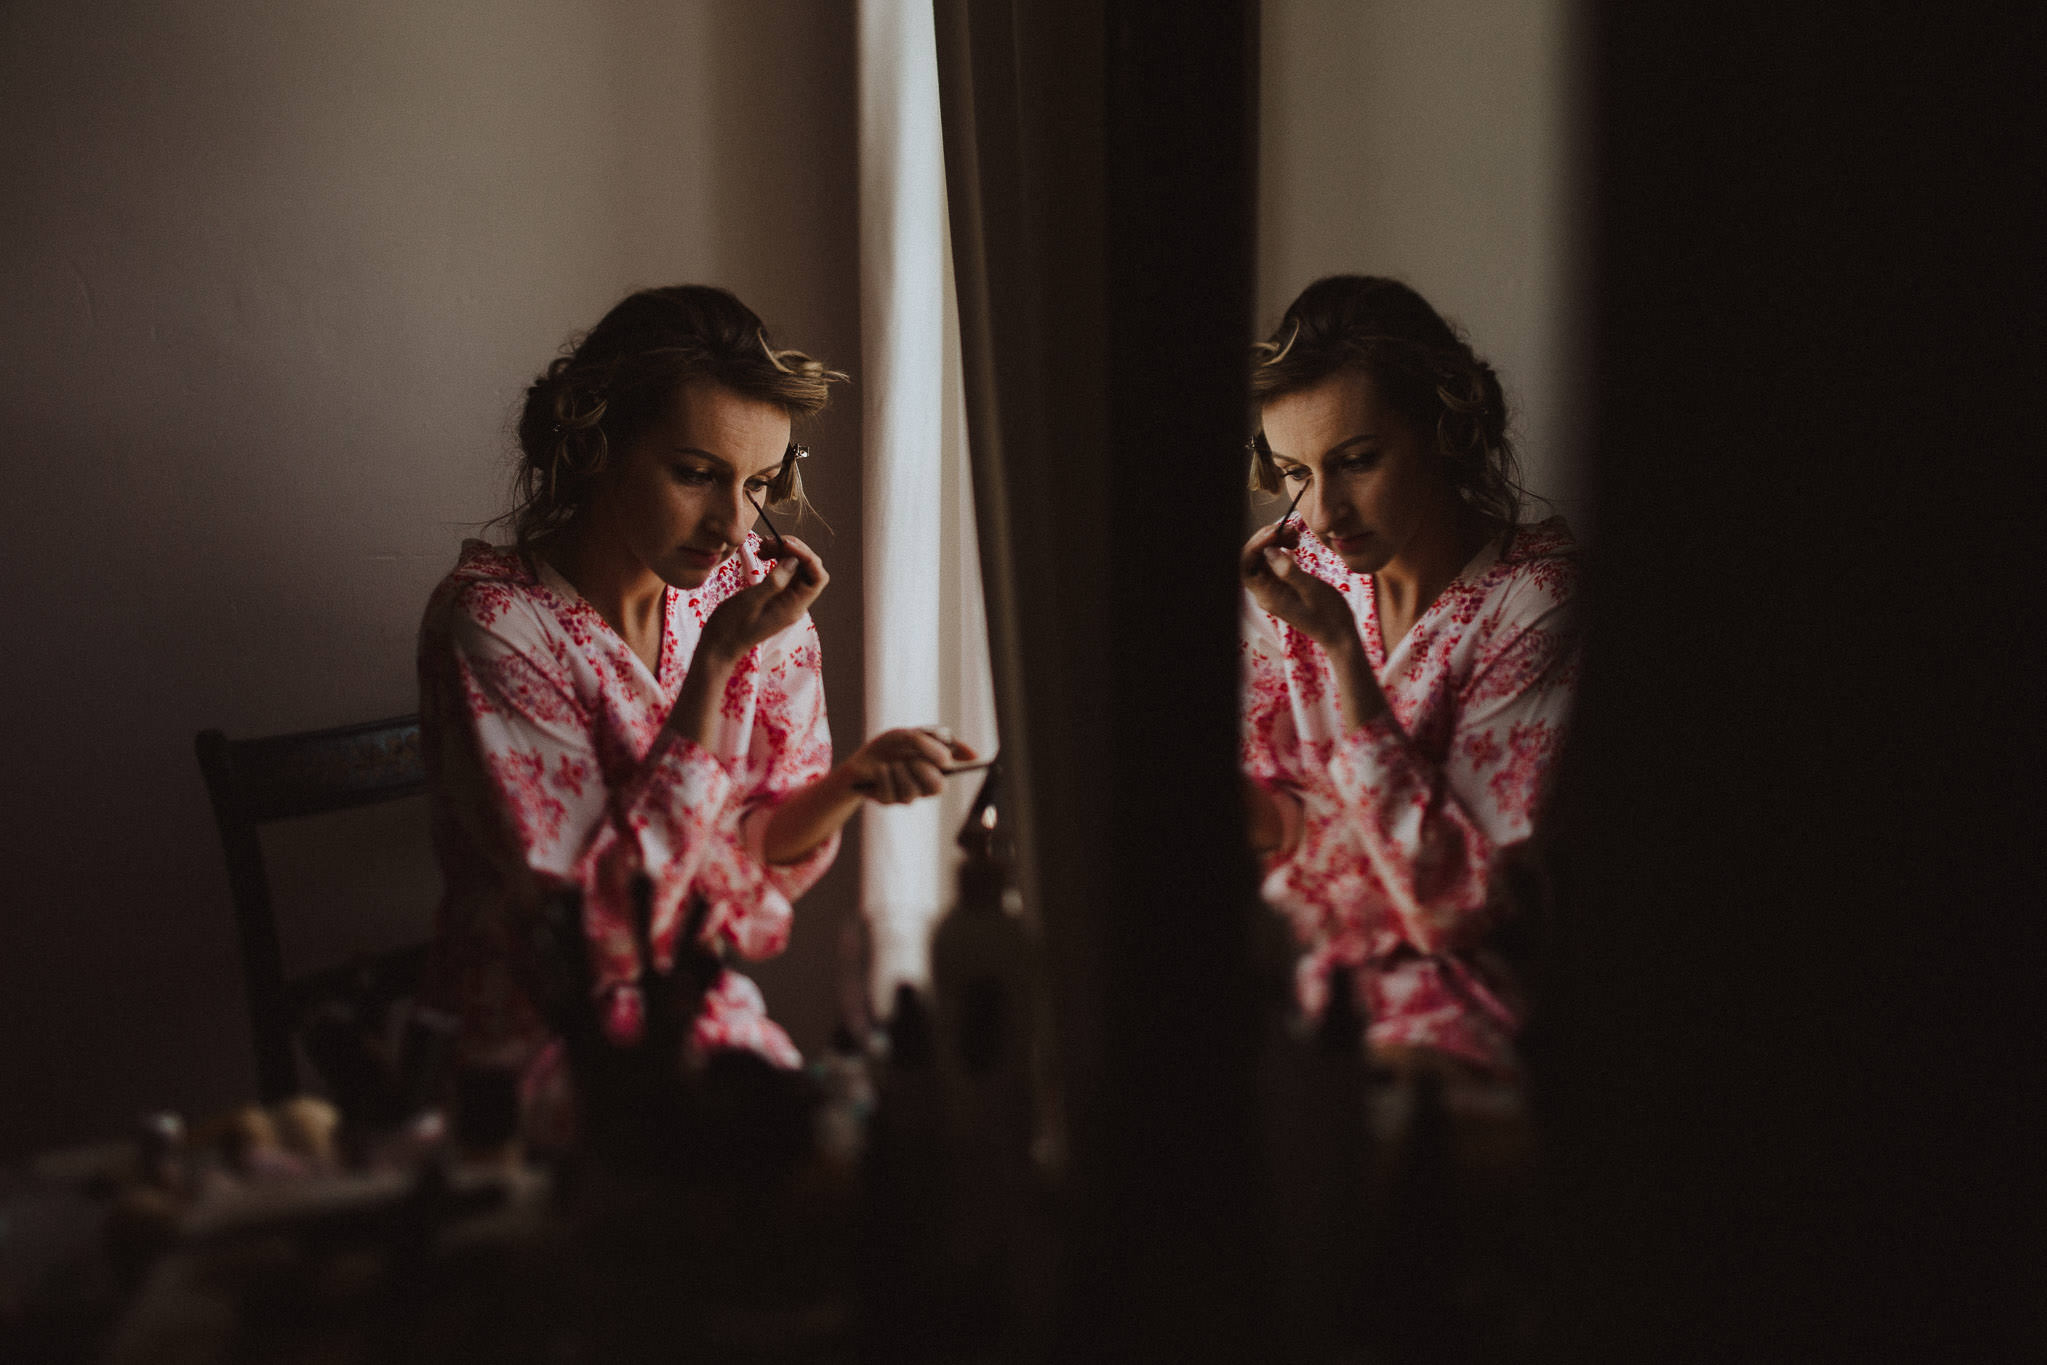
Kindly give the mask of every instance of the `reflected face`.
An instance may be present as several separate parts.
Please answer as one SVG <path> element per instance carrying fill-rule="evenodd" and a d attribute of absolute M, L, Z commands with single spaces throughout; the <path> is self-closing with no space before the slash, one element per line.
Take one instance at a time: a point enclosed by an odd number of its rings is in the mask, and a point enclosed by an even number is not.
<path fill-rule="evenodd" d="M 1358 574 L 1374 573 L 1399 556 L 1421 530 L 1444 516 L 1455 518 L 1459 500 L 1442 471 L 1439 456 L 1429 434 L 1381 399 L 1378 384 L 1367 371 L 1344 370 L 1309 388 L 1270 400 L 1262 408 L 1262 427 L 1288 499 L 1308 483 L 1298 509 L 1311 530 Z"/>
<path fill-rule="evenodd" d="M 782 465 L 791 430 L 788 412 L 774 404 L 750 399 L 712 381 L 698 379 L 680 385 L 663 418 L 644 432 L 605 476 L 591 501 L 591 513 L 642 563 L 668 585 L 687 591 L 702 585 L 719 564 L 738 550 L 757 514 L 746 498 L 764 501 L 767 487 Z"/>

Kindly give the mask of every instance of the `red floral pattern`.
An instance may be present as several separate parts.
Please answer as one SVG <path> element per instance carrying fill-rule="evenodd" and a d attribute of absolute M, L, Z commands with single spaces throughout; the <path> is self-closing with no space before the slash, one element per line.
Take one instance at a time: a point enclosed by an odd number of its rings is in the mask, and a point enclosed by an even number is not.
<path fill-rule="evenodd" d="M 464 1045 L 473 1057 L 522 1066 L 546 1046 L 546 1029 L 526 994 L 530 916 L 552 889 L 581 891 L 599 993 L 612 997 L 639 972 L 630 911 L 631 883 L 644 871 L 655 885 L 652 945 L 657 967 L 671 966 L 685 909 L 697 897 L 707 902 L 706 941 L 722 940 L 750 959 L 774 955 L 787 944 L 792 899 L 817 881 L 837 852 L 836 834 L 797 865 L 770 866 L 760 854 L 767 816 L 781 799 L 830 770 L 831 756 L 815 627 L 807 617 L 749 654 L 722 697 L 716 740 L 706 748 L 664 729 L 704 623 L 718 603 L 766 573 L 756 538 L 693 593 L 668 592 L 659 667 L 651 671 L 565 580 L 512 551 L 470 541 L 428 605 L 419 641 L 423 736 L 444 882 L 438 970 L 465 1022 Z M 784 1066 L 801 1062 L 785 1033 L 767 1017 L 758 990 L 742 976 L 727 972 L 697 1029 L 699 1046 L 745 1046 Z"/>
<path fill-rule="evenodd" d="M 1387 654 L 1378 623 L 1374 585 L 1308 534 L 1295 553 L 1303 567 L 1344 591 L 1389 707 L 1388 714 L 1347 733 L 1328 661 L 1320 647 L 1245 599 L 1242 764 L 1253 778 L 1302 802 L 1303 830 L 1291 853 L 1268 862 L 1263 891 L 1303 945 L 1296 990 L 1304 1010 L 1321 1012 L 1331 970 L 1350 970 L 1371 1016 L 1371 1041 L 1432 1046 L 1499 1070 L 1510 1070 L 1522 1010 L 1508 973 L 1483 947 L 1489 923 L 1488 872 L 1500 849 L 1528 837 L 1540 806 L 1544 777 L 1563 737 L 1576 673 L 1577 637 L 1572 607 L 1577 571 L 1574 541 L 1558 517 L 1486 547 Z"/>

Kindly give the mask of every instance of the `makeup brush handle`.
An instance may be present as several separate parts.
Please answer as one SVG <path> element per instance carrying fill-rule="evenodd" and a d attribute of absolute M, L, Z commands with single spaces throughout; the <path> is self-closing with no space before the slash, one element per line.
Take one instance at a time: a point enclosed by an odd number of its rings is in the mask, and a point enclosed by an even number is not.
<path fill-rule="evenodd" d="M 992 766 L 996 760 L 993 758 L 951 766 L 940 770 L 942 776 L 948 776 L 960 773 L 983 770 Z M 876 783 L 870 782 L 853 783 L 852 791 L 869 796 L 879 789 Z"/>

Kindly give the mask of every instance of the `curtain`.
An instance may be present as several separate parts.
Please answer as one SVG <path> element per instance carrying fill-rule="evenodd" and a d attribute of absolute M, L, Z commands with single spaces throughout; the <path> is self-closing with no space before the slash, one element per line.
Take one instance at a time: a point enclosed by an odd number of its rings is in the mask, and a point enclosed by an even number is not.
<path fill-rule="evenodd" d="M 1237 790 L 1237 548 L 1241 544 L 1244 359 L 1251 313 L 1255 4 L 1241 0 L 939 0 L 940 73 L 972 445 L 1020 877 L 1046 965 L 1052 1151 L 1063 1170 L 1054 1360 L 1269 1358 L 1275 1346 L 1257 1330 L 1264 1227 L 1257 1201 L 1254 1049 L 1260 1030 L 1250 950 L 1258 905 Z"/>
<path fill-rule="evenodd" d="M 995 714 L 967 452 L 959 341 L 949 240 L 933 16 L 930 0 L 860 0 L 858 24 L 860 191 L 861 371 L 857 378 L 863 405 L 863 549 L 868 733 L 899 726 L 942 724 L 985 755 L 996 745 Z M 944 798 L 901 807 L 868 806 L 862 817 L 862 905 L 872 934 L 871 990 L 878 1003 L 901 981 L 927 982 L 930 927 L 951 900 L 955 831 L 978 785 L 978 775 L 950 780 Z"/>

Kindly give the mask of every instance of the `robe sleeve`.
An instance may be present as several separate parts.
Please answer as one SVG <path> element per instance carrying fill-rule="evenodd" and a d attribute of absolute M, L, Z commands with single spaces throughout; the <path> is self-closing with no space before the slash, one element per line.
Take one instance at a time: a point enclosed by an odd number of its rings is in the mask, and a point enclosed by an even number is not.
<path fill-rule="evenodd" d="M 1450 753 L 1440 766 L 1421 753 L 1389 712 L 1337 738 L 1327 764 L 1329 786 L 1381 889 L 1399 937 L 1423 953 L 1438 954 L 1470 946 L 1489 928 L 1488 887 L 1491 864 L 1501 848 L 1528 837 L 1546 772 L 1563 738 L 1577 656 L 1566 606 L 1555 605 L 1502 632 L 1489 644 L 1459 696 Z"/>
<path fill-rule="evenodd" d="M 790 902 L 814 885 L 834 861 L 841 838 L 836 831 L 792 864 L 770 864 L 764 850 L 767 827 L 775 809 L 793 793 L 830 771 L 832 750 L 822 682 L 821 657 L 814 622 L 806 615 L 797 625 L 756 649 L 728 687 L 727 713 L 738 710 L 747 692 L 753 709 L 748 770 L 762 773 L 746 792 L 734 799 L 718 824 L 719 838 L 706 853 L 696 888 L 711 904 L 705 933 L 721 936 L 745 957 L 759 959 L 779 953 L 786 946 L 792 914 Z"/>
<path fill-rule="evenodd" d="M 591 718 L 542 632 L 519 610 L 479 613 L 457 604 L 448 635 L 451 662 L 485 797 L 499 837 L 480 841 L 495 851 L 514 885 L 573 888 L 581 893 L 598 990 L 638 975 L 632 928 L 632 881 L 642 871 L 652 880 L 656 960 L 671 959 L 681 909 L 706 860 L 719 856 L 720 816 L 733 799 L 733 780 L 724 765 L 705 748 L 664 728 L 625 780 L 606 784 Z"/>
<path fill-rule="evenodd" d="M 1285 916 L 1301 943 L 1321 940 L 1333 911 L 1370 894 L 1342 847 L 1340 808 L 1321 773 L 1331 746 L 1303 733 L 1289 675 L 1297 671 L 1305 687 L 1319 686 L 1320 671 L 1288 669 L 1288 640 L 1279 624 L 1246 600 L 1242 641 L 1241 768 L 1251 781 L 1289 797 L 1301 807 L 1302 821 L 1288 852 L 1272 855 L 1265 863 L 1267 900 Z"/>

